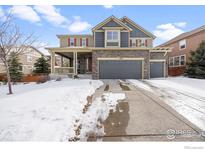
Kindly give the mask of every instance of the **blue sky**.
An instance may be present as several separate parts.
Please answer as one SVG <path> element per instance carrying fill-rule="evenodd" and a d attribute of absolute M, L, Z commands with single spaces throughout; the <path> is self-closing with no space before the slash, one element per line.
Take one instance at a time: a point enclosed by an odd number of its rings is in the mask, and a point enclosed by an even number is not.
<path fill-rule="evenodd" d="M 97 5 L 89 6 L 62 6 L 58 5 L 56 6 L 0 6 L 0 17 L 5 16 L 9 10 L 12 10 L 15 18 L 15 21 L 24 33 L 36 32 L 34 33 L 39 36 L 42 42 L 48 43 L 49 46 L 58 46 L 58 39 L 56 38 L 56 34 L 68 34 L 72 33 L 81 34 L 91 33 L 91 28 L 106 18 L 112 15 L 119 17 L 127 16 L 140 25 L 157 36 L 158 37 L 154 42 L 155 46 L 168 40 L 181 33 L 191 30 L 200 26 L 205 25 L 205 13 L 204 15 L 205 6 L 128 6 L 95 6 Z"/>

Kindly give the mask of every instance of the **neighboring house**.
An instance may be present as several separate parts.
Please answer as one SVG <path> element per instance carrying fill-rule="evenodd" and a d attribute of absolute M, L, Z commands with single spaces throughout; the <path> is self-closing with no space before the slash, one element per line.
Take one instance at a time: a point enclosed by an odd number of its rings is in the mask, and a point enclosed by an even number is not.
<path fill-rule="evenodd" d="M 201 27 L 200 27 L 188 32 L 186 32 L 180 35 L 161 45 L 159 46 L 163 47 L 167 47 L 165 46 L 172 47 L 172 52 L 169 53 L 169 75 L 174 76 L 178 75 L 182 75 L 184 73 L 186 66 L 186 64 L 189 60 L 190 55 L 190 51 L 192 51 L 196 50 L 196 49 L 203 40 L 205 40 L 205 25 Z"/>
<path fill-rule="evenodd" d="M 60 47 L 51 47 L 47 48 L 51 54 L 51 73 L 54 74 L 72 74 L 72 75 L 88 73 L 92 73 L 93 79 L 146 79 L 154 77 L 163 77 L 167 76 L 167 66 L 168 68 L 167 57 L 168 59 L 167 52 L 172 51 L 167 47 L 153 48 L 153 41 L 155 38 L 155 36 L 143 28 L 127 17 L 119 19 L 113 16 L 112 16 L 92 28 L 92 35 L 57 35 L 60 43 Z M 69 67 L 60 66 L 60 67 L 56 66 L 55 57 L 56 54 L 64 57 L 69 59 Z"/>
<path fill-rule="evenodd" d="M 31 47 L 28 48 L 28 51 L 26 51 L 22 54 L 19 55 L 19 61 L 22 65 L 22 73 L 25 74 L 30 74 L 32 73 L 34 68 L 34 64 L 38 58 L 39 58 L 43 55 L 40 51 L 35 48 L 31 46 Z M 5 72 L 5 68 L 3 64 L 3 63 L 0 62 L 0 74 L 4 74 Z"/>

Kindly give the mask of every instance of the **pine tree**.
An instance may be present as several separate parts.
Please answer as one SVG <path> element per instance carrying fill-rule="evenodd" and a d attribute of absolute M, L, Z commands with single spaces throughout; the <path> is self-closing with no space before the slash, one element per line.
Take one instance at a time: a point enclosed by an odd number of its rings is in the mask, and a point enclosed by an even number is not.
<path fill-rule="evenodd" d="M 11 81 L 15 83 L 16 82 L 17 82 L 21 81 L 22 77 L 22 70 L 21 72 L 22 65 L 19 61 L 19 59 L 15 53 L 11 53 L 8 61 L 9 66 L 9 70 L 11 79 Z"/>
<path fill-rule="evenodd" d="M 49 72 L 49 65 L 47 60 L 42 56 L 41 58 L 40 56 L 39 60 L 38 58 L 35 64 L 34 65 L 35 68 L 34 73 L 43 73 L 48 74 Z"/>
<path fill-rule="evenodd" d="M 195 51 L 191 51 L 191 57 L 190 55 L 189 59 L 190 62 L 186 64 L 188 64 L 188 65 L 186 69 L 186 72 L 189 77 L 200 78 L 205 78 L 205 41 L 202 41 L 199 46 Z"/>

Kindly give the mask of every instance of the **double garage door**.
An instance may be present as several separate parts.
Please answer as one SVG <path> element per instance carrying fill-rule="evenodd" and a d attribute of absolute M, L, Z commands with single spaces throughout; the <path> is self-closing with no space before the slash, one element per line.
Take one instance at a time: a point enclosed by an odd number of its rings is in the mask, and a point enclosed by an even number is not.
<path fill-rule="evenodd" d="M 99 60 L 99 78 L 102 79 L 142 79 L 142 60 Z"/>
<path fill-rule="evenodd" d="M 141 60 L 99 60 L 99 78 L 102 79 L 142 79 L 143 77 L 143 61 Z M 164 62 L 150 62 L 150 78 L 164 77 Z"/>

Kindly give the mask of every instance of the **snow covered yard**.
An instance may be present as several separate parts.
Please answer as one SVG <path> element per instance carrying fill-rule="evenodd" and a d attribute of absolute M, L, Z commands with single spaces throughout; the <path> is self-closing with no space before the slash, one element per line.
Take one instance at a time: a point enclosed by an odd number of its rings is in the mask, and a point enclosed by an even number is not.
<path fill-rule="evenodd" d="M 130 82 L 136 86 L 145 90 L 152 92 L 157 95 L 178 112 L 189 120 L 203 130 L 205 130 L 205 80 L 201 79 L 195 79 L 183 77 L 172 77 L 168 78 L 163 78 L 146 80 L 142 81 L 138 80 L 129 80 L 129 83 Z"/>
<path fill-rule="evenodd" d="M 87 140 L 88 134 L 93 132 L 102 134 L 104 131 L 102 126 L 100 126 L 100 120 L 105 120 L 109 114 L 110 110 L 115 108 L 117 101 L 125 98 L 124 94 L 118 94 L 108 93 L 103 95 L 103 98 L 98 98 L 91 102 L 91 99 L 96 89 L 100 87 L 103 83 L 98 80 L 91 80 L 87 79 L 81 80 L 66 79 L 61 81 L 51 81 L 41 84 L 34 84 L 36 83 L 16 85 L 13 87 L 15 95 L 6 95 L 7 91 L 6 85 L 0 86 L 0 141 L 67 141 L 72 138 L 79 140 Z M 84 112 L 83 112 L 88 102 L 89 104 Z"/>

